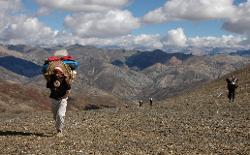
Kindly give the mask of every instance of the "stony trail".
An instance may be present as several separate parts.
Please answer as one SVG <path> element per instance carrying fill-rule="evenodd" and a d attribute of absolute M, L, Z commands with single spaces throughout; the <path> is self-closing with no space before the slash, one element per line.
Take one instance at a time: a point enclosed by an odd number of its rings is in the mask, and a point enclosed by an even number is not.
<path fill-rule="evenodd" d="M 33 113 L 9 114 L 1 114 L 0 127 L 0 141 L 1 139 L 0 149 L 2 154 L 193 154 L 197 153 L 206 154 L 250 154 L 250 127 L 249 108 L 245 109 L 239 105 L 231 105 L 218 113 L 215 108 L 210 111 L 197 112 L 193 111 L 189 108 L 180 107 L 171 102 L 167 104 L 155 105 L 151 108 L 148 106 L 111 109 L 107 109 L 88 111 L 78 111 L 80 112 L 71 111 L 67 112 L 64 137 L 60 138 L 55 136 L 54 123 L 52 119 L 52 114 L 48 111 L 44 111 Z"/>

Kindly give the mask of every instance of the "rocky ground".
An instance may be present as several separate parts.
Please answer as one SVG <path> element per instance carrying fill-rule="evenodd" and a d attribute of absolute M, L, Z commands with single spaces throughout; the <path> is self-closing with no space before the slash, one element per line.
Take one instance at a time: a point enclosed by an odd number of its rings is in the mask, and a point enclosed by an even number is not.
<path fill-rule="evenodd" d="M 214 82 L 205 84 L 201 88 L 193 89 L 182 94 L 159 103 L 154 103 L 152 107 L 145 104 L 141 107 L 134 105 L 130 105 L 127 107 L 110 108 L 95 110 L 68 111 L 66 115 L 66 123 L 64 137 L 60 138 L 55 136 L 54 123 L 52 119 L 52 115 L 49 111 L 29 112 L 16 114 L 10 113 L 0 113 L 0 149 L 1 154 L 87 154 L 162 154 L 250 154 L 250 104 L 249 100 L 250 94 L 250 66 L 246 69 L 235 73 L 239 79 L 239 87 L 237 91 L 236 101 L 233 103 L 229 103 L 226 96 L 225 81 L 224 77 Z"/>
<path fill-rule="evenodd" d="M 64 137 L 60 138 L 56 137 L 52 117 L 49 111 L 34 113 L 8 114 L 1 114 L 0 129 L 0 149 L 2 154 L 144 154 L 240 154 L 250 154 L 250 119 L 249 104 L 245 104 L 239 103 L 216 106 L 212 105 L 208 105 L 211 109 L 204 110 L 202 107 L 194 109 L 190 107 L 177 105 L 172 102 L 154 106 L 150 108 L 149 106 L 114 109 L 107 109 L 75 112 L 71 111 L 67 112 Z"/>

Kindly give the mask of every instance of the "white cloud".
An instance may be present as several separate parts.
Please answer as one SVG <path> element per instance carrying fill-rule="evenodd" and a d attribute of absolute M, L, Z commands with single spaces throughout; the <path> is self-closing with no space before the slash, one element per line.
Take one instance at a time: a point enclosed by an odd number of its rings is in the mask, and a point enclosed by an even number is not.
<path fill-rule="evenodd" d="M 52 0 L 36 0 L 39 5 L 44 8 L 57 9 L 58 9 L 75 12 L 90 12 L 95 11 L 93 12 L 100 11 L 107 11 L 111 9 L 118 8 L 120 8 L 125 5 L 129 3 L 132 0 Z"/>
<path fill-rule="evenodd" d="M 159 8 L 157 9 L 152 11 L 148 13 L 143 17 L 142 21 L 146 23 L 162 23 L 167 22 L 168 19 L 167 18 L 164 12 L 163 13 L 163 8 Z"/>
<path fill-rule="evenodd" d="M 246 1 L 248 2 L 242 3 L 237 7 L 237 10 L 235 14 L 236 15 L 231 18 L 230 18 L 223 24 L 223 28 L 231 32 L 233 32 L 241 34 L 248 36 L 249 39 L 250 37 L 250 1 Z"/>
<path fill-rule="evenodd" d="M 132 46 L 136 45 L 137 47 L 144 46 L 144 48 L 153 49 L 161 49 L 163 48 L 163 44 L 160 41 L 160 36 L 158 35 L 147 35 L 144 34 L 134 37 L 134 45 Z"/>
<path fill-rule="evenodd" d="M 145 50 L 152 49 L 150 50 L 157 49 L 162 49 L 163 47 L 162 43 L 160 41 L 160 36 L 158 35 L 149 35 L 143 34 L 138 36 L 130 35 L 124 36 L 117 39 L 116 40 L 115 42 L 122 47 L 128 49 L 147 49 Z"/>
<path fill-rule="evenodd" d="M 163 44 L 166 46 L 179 46 L 181 47 L 186 45 L 187 37 L 186 37 L 182 28 L 178 28 L 176 29 L 175 29 L 168 31 L 167 35 L 162 39 Z"/>
<path fill-rule="evenodd" d="M 40 22 L 39 22 L 37 18 L 28 17 L 24 16 L 20 16 L 16 17 L 7 17 L 12 21 L 2 29 L 0 35 L 1 40 L 3 40 L 7 43 L 11 43 L 15 44 L 19 43 L 20 44 L 34 44 L 34 43 L 38 44 L 42 44 L 42 43 L 47 41 L 48 38 L 51 38 L 55 36 L 55 32 L 53 32 L 51 28 L 47 27 Z"/>
<path fill-rule="evenodd" d="M 74 39 L 75 43 L 78 43 L 84 45 L 89 45 L 105 47 L 105 46 L 110 47 L 118 47 L 128 49 L 135 49 L 152 50 L 157 49 L 168 50 L 170 46 L 171 47 L 176 47 L 176 51 L 182 51 L 182 49 L 188 47 L 188 46 L 201 48 L 205 47 L 222 48 L 240 48 L 245 47 L 241 44 L 247 39 L 245 38 L 240 36 L 226 35 L 219 37 L 196 37 L 190 38 L 186 37 L 184 33 L 182 28 L 179 28 L 168 31 L 168 32 L 166 36 L 162 37 L 159 35 L 148 35 L 144 34 L 135 36 L 136 35 L 127 35 L 110 39 L 111 38 L 80 38 Z"/>
<path fill-rule="evenodd" d="M 49 8 L 45 7 L 40 7 L 37 12 L 36 15 L 37 16 L 41 16 L 48 15 L 53 11 Z"/>
<path fill-rule="evenodd" d="M 143 18 L 145 23 L 161 23 L 176 20 L 194 20 L 192 21 L 198 20 L 219 19 L 224 18 L 228 18 L 233 16 L 235 12 L 235 7 L 233 4 L 233 0 L 184 0 L 186 1 L 180 0 L 170 0 L 172 1 L 167 1 L 164 6 L 150 12 L 146 14 Z"/>
<path fill-rule="evenodd" d="M 128 3 L 131 0 L 112 0 L 108 1 L 100 0 L 78 0 L 60 0 L 62 1 L 37 0 L 41 6 L 38 13 L 42 14 L 46 14 L 54 9 L 61 9 L 71 11 L 81 11 L 66 17 L 64 23 L 69 32 L 63 31 L 55 31 L 41 22 L 36 18 L 18 14 L 16 11 L 21 11 L 21 0 L 0 0 L 0 43 L 17 44 L 42 45 L 52 46 L 55 45 L 69 45 L 78 43 L 83 45 L 104 46 L 114 46 L 129 49 L 142 49 L 146 50 L 161 49 L 165 50 L 170 46 L 184 48 L 188 46 L 201 47 L 242 47 L 246 41 L 245 37 L 231 35 L 219 37 L 199 37 L 189 38 L 184 34 L 184 30 L 180 28 L 169 30 L 166 36 L 161 37 L 159 34 L 151 35 L 144 34 L 138 35 L 130 35 L 131 31 L 141 26 L 139 19 L 134 17 L 129 11 L 125 10 L 114 9 L 105 11 L 110 8 L 120 8 Z M 183 1 L 175 0 L 165 2 L 165 6 L 157 9 L 146 15 L 148 21 L 153 23 L 170 21 L 171 20 L 180 20 L 184 19 L 191 20 L 214 19 L 223 18 L 225 22 L 223 28 L 229 31 L 245 35 L 250 38 L 250 2 L 244 3 L 238 6 L 232 6 L 232 0 L 222 0 L 218 1 L 212 0 L 187 0 Z"/>
<path fill-rule="evenodd" d="M 54 32 L 48 27 L 47 27 L 40 22 L 39 22 L 37 18 L 29 17 L 22 15 L 18 14 L 22 9 L 22 7 L 21 0 L 0 0 L 0 41 L 3 43 L 11 43 L 15 44 L 19 43 L 23 44 L 24 43 L 31 44 L 38 43 L 38 44 L 44 40 L 46 40 L 48 36 L 54 35 Z"/>
<path fill-rule="evenodd" d="M 85 38 L 73 37 L 73 36 L 70 38 L 68 37 L 69 40 L 75 40 L 70 44 L 74 43 L 75 44 L 77 43 L 83 45 L 88 45 L 102 47 L 117 47 L 127 49 L 142 49 L 147 50 L 162 49 L 163 46 L 161 42 L 160 41 L 160 35 L 148 35 L 144 34 L 142 35 L 137 35 L 139 36 L 131 35 L 127 35 L 118 37 L 110 38 Z"/>
<path fill-rule="evenodd" d="M 16 11 L 20 9 L 21 7 L 21 0 L 0 0 L 0 12 L 9 11 Z"/>
<path fill-rule="evenodd" d="M 7 15 L 5 12 L 0 12 L 0 32 L 3 30 L 9 21 L 9 20 L 7 17 L 6 19 Z"/>
<path fill-rule="evenodd" d="M 241 36 L 225 35 L 221 36 L 223 37 L 199 37 L 189 38 L 187 42 L 188 44 L 188 45 L 196 47 L 222 47 L 233 48 L 242 47 L 242 42 L 245 42 L 243 41 L 247 39 Z"/>
<path fill-rule="evenodd" d="M 143 17 L 143 21 L 147 23 L 161 23 L 179 20 L 187 20 L 191 21 L 204 20 L 210 20 L 219 19 L 224 22 L 222 28 L 230 32 L 238 33 L 238 34 L 246 36 L 248 38 L 248 42 L 246 38 L 242 37 L 245 43 L 250 43 L 250 1 L 242 2 L 237 6 L 233 4 L 233 0 L 219 0 L 221 1 L 213 0 L 172 0 L 166 2 L 164 6 L 156 9 L 148 13 Z M 235 46 L 235 44 L 239 43 L 243 44 L 243 41 L 239 41 L 239 37 L 234 38 L 222 36 L 221 38 L 211 37 L 206 37 L 198 38 L 200 45 L 209 46 L 209 45 L 214 46 L 231 46 L 229 45 Z M 197 39 L 191 39 L 196 41 Z M 205 39 L 207 42 L 203 42 Z M 198 46 L 198 44 L 194 44 Z"/>
<path fill-rule="evenodd" d="M 188 46 L 202 48 L 206 47 L 217 48 L 244 48 L 245 46 L 243 45 L 246 38 L 241 36 L 228 35 L 224 35 L 220 37 L 214 37 L 210 36 L 206 37 L 194 37 L 190 38 L 186 37 L 182 28 L 178 28 L 170 30 L 169 30 L 166 36 L 161 37 L 159 34 L 153 35 L 148 35 L 144 34 L 138 35 L 126 35 L 118 37 L 112 38 L 76 38 L 72 40 L 76 41 L 73 43 L 78 43 L 84 45 L 89 45 L 105 47 L 105 46 L 118 47 L 128 49 L 136 49 L 151 50 L 158 49 L 167 50 L 171 47 L 175 47 L 176 51 L 182 51 L 182 49 L 188 47 Z"/>
<path fill-rule="evenodd" d="M 84 37 L 111 37 L 123 35 L 130 33 L 132 30 L 137 28 L 141 25 L 140 24 L 138 19 L 132 16 L 132 14 L 128 11 L 112 10 L 106 13 L 86 13 L 88 14 L 81 13 L 75 14 L 72 16 L 67 16 L 65 19 L 65 26 L 71 30 L 72 32 L 78 36 Z"/>
<path fill-rule="evenodd" d="M 8 14 L 14 13 L 20 10 L 21 8 L 21 0 L 0 0 L 0 32 L 5 28 L 7 24 L 13 20 L 9 18 L 11 16 Z"/>

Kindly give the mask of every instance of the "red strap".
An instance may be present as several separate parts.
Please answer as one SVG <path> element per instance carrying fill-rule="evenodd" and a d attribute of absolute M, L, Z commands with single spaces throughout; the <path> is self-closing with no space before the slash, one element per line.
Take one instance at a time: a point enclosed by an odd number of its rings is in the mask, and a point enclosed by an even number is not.
<path fill-rule="evenodd" d="M 55 56 L 50 56 L 49 58 L 48 56 L 48 61 L 57 61 L 61 59 Z"/>
<path fill-rule="evenodd" d="M 63 60 L 73 60 L 75 59 L 71 56 L 64 56 L 59 59 Z"/>

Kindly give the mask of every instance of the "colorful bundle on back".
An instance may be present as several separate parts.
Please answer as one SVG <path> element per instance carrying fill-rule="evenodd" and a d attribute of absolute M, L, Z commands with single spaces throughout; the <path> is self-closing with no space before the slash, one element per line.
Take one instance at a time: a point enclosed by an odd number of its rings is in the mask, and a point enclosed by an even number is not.
<path fill-rule="evenodd" d="M 56 67 L 60 67 L 63 71 L 63 72 L 69 79 L 71 84 L 76 75 L 76 71 L 75 70 L 79 65 L 79 63 L 73 60 L 73 57 L 69 56 L 65 56 L 60 58 L 53 56 L 52 56 L 47 59 L 49 60 L 46 60 L 43 66 L 43 69 L 42 69 L 44 77 L 47 79 L 45 80 L 50 80 L 51 75 L 54 74 L 54 68 Z"/>

